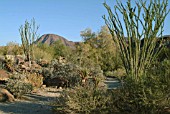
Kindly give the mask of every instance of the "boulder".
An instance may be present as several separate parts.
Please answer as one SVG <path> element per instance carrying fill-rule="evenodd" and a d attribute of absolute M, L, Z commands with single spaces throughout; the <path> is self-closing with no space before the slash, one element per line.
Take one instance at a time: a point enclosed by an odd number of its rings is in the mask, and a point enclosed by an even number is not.
<path fill-rule="evenodd" d="M 20 56 L 16 56 L 15 58 L 16 62 L 16 64 L 20 65 L 18 64 L 24 64 L 25 60 L 24 58 Z"/>
<path fill-rule="evenodd" d="M 5 70 L 1 69 L 0 70 L 0 81 L 7 81 L 10 77 L 10 76 Z"/>
<path fill-rule="evenodd" d="M 13 95 L 7 90 L 2 88 L 0 88 L 0 102 L 8 101 L 11 102 L 15 101 L 15 99 Z"/>
<path fill-rule="evenodd" d="M 41 69 L 41 66 L 34 61 L 32 61 L 31 67 L 34 69 Z"/>

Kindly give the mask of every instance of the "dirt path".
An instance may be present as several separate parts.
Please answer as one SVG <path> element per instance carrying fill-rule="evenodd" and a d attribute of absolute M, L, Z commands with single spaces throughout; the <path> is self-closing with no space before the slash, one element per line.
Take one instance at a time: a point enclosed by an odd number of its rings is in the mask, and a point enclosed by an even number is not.
<path fill-rule="evenodd" d="M 0 103 L 0 114 L 54 114 L 54 112 L 52 110 L 52 106 L 50 104 L 55 101 L 55 98 L 59 96 L 62 90 L 59 90 L 55 88 L 47 88 L 43 90 L 38 90 L 38 92 L 37 93 L 29 94 L 24 96 L 24 100 L 16 100 L 15 102 L 11 103 Z"/>

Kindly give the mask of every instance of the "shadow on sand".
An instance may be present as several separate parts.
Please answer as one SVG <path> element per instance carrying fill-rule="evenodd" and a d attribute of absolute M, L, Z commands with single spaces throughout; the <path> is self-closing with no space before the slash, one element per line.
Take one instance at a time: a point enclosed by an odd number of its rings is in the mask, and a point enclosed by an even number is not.
<path fill-rule="evenodd" d="M 27 94 L 29 95 L 25 95 L 24 98 L 26 100 L 18 100 L 12 103 L 0 103 L 0 114 L 53 114 L 52 107 L 53 106 L 50 106 L 51 101 L 54 101 L 55 99 L 55 97 L 49 97 L 33 94 Z"/>

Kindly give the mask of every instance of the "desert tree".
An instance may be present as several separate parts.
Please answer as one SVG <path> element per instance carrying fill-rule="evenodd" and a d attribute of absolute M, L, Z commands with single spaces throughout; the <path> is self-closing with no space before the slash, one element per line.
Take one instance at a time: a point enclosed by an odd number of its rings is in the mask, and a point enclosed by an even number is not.
<path fill-rule="evenodd" d="M 82 37 L 83 41 L 87 42 L 87 41 L 96 37 L 95 31 L 94 33 L 90 28 L 86 28 L 85 30 L 80 32 L 80 36 Z"/>
<path fill-rule="evenodd" d="M 166 17 L 169 12 L 167 9 L 168 4 L 168 0 L 152 0 L 146 1 L 140 0 L 136 2 L 135 1 L 135 6 L 132 6 L 132 4 L 131 0 L 128 0 L 124 6 L 122 2 L 121 2 L 117 0 L 117 5 L 114 6 L 114 10 L 114 12 L 112 11 L 113 9 L 109 7 L 105 2 L 104 5 L 107 10 L 108 14 L 108 18 L 104 15 L 103 18 L 110 31 L 112 35 L 112 37 L 120 51 L 122 60 L 128 76 L 136 81 L 140 80 L 141 77 L 145 75 L 145 73 L 146 69 L 150 67 L 151 63 L 154 61 L 161 49 L 161 43 L 157 44 L 157 38 L 162 36 L 164 24 L 164 21 Z"/>
<path fill-rule="evenodd" d="M 26 20 L 24 25 L 21 25 L 19 29 L 20 34 L 22 43 L 22 47 L 25 55 L 26 56 L 26 60 L 29 61 L 29 65 L 31 66 L 31 61 L 34 57 L 33 54 L 34 56 L 33 50 L 34 46 L 34 42 L 38 37 L 37 32 L 39 28 L 40 27 L 36 25 L 35 19 L 32 19 L 31 22 L 29 22 Z"/>

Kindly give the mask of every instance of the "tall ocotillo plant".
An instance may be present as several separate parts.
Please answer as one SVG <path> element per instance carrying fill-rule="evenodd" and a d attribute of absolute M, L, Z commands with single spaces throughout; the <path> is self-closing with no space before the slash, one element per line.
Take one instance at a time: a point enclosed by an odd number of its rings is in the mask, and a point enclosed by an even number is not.
<path fill-rule="evenodd" d="M 35 58 L 32 56 L 34 55 L 33 50 L 34 44 L 33 44 L 34 42 L 38 37 L 37 33 L 39 26 L 36 25 L 35 20 L 36 19 L 32 19 L 30 23 L 26 20 L 24 25 L 21 25 L 19 30 L 21 38 L 22 43 L 22 47 L 25 55 L 26 56 L 26 60 L 29 61 L 30 64 L 28 65 L 31 65 L 31 59 Z"/>
<path fill-rule="evenodd" d="M 161 48 L 161 42 L 158 47 L 157 42 L 157 37 L 162 37 L 163 30 L 165 17 L 166 17 L 169 12 L 167 9 L 168 4 L 168 0 L 156 0 L 144 1 L 140 0 L 136 2 L 135 7 L 132 7 L 131 0 L 128 0 L 126 5 L 123 5 L 121 1 L 117 1 L 117 5 L 115 5 L 114 10 L 114 14 L 111 9 L 105 2 L 104 5 L 107 10 L 109 15 L 107 19 L 106 16 L 102 16 L 111 33 L 114 41 L 115 41 L 117 46 L 120 50 L 121 56 L 127 75 L 136 80 L 136 81 L 139 80 L 142 75 L 144 75 L 146 69 L 150 66 L 151 62 L 155 59 L 159 52 Z M 142 38 L 143 38 L 144 43 L 141 42 Z"/>

